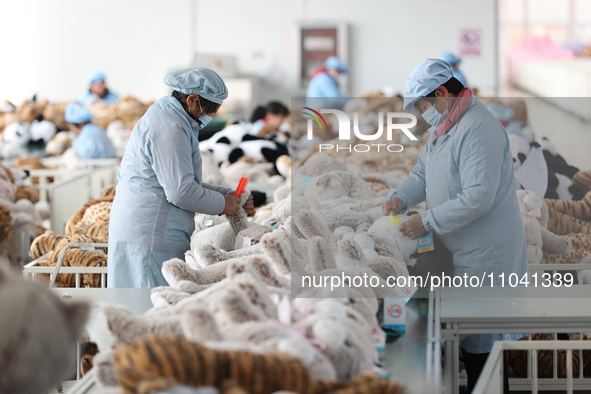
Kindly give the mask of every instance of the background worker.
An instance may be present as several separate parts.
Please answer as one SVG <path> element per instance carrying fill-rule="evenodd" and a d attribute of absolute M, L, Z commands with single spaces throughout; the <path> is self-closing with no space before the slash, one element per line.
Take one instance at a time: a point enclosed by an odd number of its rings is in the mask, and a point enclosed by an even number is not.
<path fill-rule="evenodd" d="M 94 159 L 117 158 L 116 149 L 107 135 L 105 130 L 91 122 L 93 116 L 89 113 L 87 109 L 78 103 L 69 103 L 65 109 L 65 119 L 68 124 L 69 129 L 77 135 L 73 148 L 80 159 Z"/>

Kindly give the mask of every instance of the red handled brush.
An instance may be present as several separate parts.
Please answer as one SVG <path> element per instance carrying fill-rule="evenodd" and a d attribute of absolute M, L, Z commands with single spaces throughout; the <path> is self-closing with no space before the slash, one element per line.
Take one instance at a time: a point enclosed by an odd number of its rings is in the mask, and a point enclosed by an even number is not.
<path fill-rule="evenodd" d="M 248 182 L 248 178 L 246 177 L 241 177 L 241 178 L 234 194 L 234 195 L 239 197 L 246 189 Z"/>

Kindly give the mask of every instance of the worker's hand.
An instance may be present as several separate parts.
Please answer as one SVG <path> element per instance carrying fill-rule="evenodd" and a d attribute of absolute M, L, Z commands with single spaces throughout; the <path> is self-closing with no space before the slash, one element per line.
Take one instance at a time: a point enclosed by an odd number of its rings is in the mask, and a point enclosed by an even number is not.
<path fill-rule="evenodd" d="M 222 213 L 230 216 L 234 215 L 237 212 L 240 207 L 240 198 L 236 196 L 232 195 L 224 195 L 225 201 L 225 207 Z"/>
<path fill-rule="evenodd" d="M 421 214 L 413 214 L 405 223 L 401 224 L 398 228 L 401 233 L 406 236 L 412 239 L 416 239 L 426 234 L 426 231 L 423 225 L 422 218 Z"/>
<path fill-rule="evenodd" d="M 252 195 L 250 195 L 247 200 L 243 206 L 243 208 L 247 214 L 251 214 L 253 212 L 254 208 L 254 200 Z"/>
<path fill-rule="evenodd" d="M 385 216 L 387 216 L 391 214 L 394 215 L 403 208 L 404 204 L 404 202 L 398 197 L 393 197 L 392 199 L 388 200 L 382 204 L 383 214 Z"/>

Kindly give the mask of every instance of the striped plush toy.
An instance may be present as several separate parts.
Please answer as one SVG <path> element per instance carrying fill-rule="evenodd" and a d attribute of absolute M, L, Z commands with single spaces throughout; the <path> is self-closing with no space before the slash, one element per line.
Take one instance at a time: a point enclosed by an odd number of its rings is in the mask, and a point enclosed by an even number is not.
<path fill-rule="evenodd" d="M 178 337 L 162 338 L 152 337 L 139 340 L 130 345 L 116 348 L 113 355 L 117 382 L 126 394 L 143 394 L 166 390 L 176 385 L 227 387 L 230 383 L 235 388 L 241 388 L 244 393 L 261 394 L 272 393 L 283 390 L 305 394 L 331 393 L 336 394 L 395 394 L 404 392 L 403 386 L 395 381 L 378 378 L 375 374 L 361 374 L 347 381 L 318 382 L 307 368 L 295 357 L 283 353 L 267 354 L 260 354 L 243 351 L 234 351 L 214 350 Z"/>

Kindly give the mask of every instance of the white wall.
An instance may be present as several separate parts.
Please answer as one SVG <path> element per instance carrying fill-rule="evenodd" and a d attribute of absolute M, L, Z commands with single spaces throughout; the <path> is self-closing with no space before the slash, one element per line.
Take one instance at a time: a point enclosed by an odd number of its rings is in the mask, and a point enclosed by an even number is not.
<path fill-rule="evenodd" d="M 167 93 L 169 89 L 162 83 L 163 75 L 176 65 L 186 65 L 191 57 L 189 0 L 52 0 L 0 0 L 0 35 L 2 39 L 0 69 L 0 100 L 8 99 L 16 103 L 35 94 L 54 100 L 66 100 L 75 98 L 87 88 L 86 79 L 91 70 L 100 69 L 106 71 L 108 84 L 121 95 L 132 94 L 141 98 L 157 98 Z"/>
<path fill-rule="evenodd" d="M 370 0 L 310 0 L 290 1 L 264 0 L 226 0 L 208 1 L 198 0 L 197 12 L 201 15 L 210 15 L 225 9 L 222 21 L 199 17 L 197 27 L 197 49 L 204 52 L 237 54 L 240 67 L 246 72 L 267 75 L 272 72 L 285 75 L 281 85 L 292 87 L 296 72 L 295 55 L 295 25 L 298 20 L 315 21 L 344 21 L 350 23 L 350 46 L 351 94 L 360 94 L 366 91 L 379 89 L 382 85 L 390 85 L 402 91 L 407 77 L 419 62 L 428 57 L 438 57 L 443 50 L 459 52 L 459 33 L 462 28 L 480 28 L 482 37 L 482 56 L 475 58 L 465 58 L 462 68 L 471 84 L 489 92 L 495 90 L 496 54 L 495 42 L 496 32 L 496 0 L 426 0 L 416 1 Z M 207 32 L 220 32 L 214 38 Z"/>
<path fill-rule="evenodd" d="M 132 94 L 140 98 L 157 98 L 169 91 L 161 82 L 164 74 L 173 68 L 188 65 L 191 59 L 193 39 L 197 53 L 235 54 L 241 73 L 261 75 L 279 98 L 287 99 L 292 95 L 296 71 L 295 21 L 345 21 L 350 25 L 350 44 L 351 94 L 359 94 L 388 84 L 402 91 L 407 77 L 415 65 L 427 57 L 438 57 L 443 50 L 459 51 L 459 29 L 478 26 L 482 32 L 482 56 L 464 59 L 463 70 L 472 84 L 488 92 L 495 88 L 496 51 L 494 46 L 496 31 L 495 16 L 496 0 L 365 0 L 361 2 L 357 0 L 170 0 L 0 0 L 0 35 L 3 39 L 0 67 L 0 99 L 9 99 L 17 102 L 35 93 L 53 100 L 72 99 L 86 89 L 86 75 L 94 69 L 104 69 L 108 74 L 108 83 L 120 94 Z M 196 6 L 195 36 L 191 36 L 191 2 Z"/>

